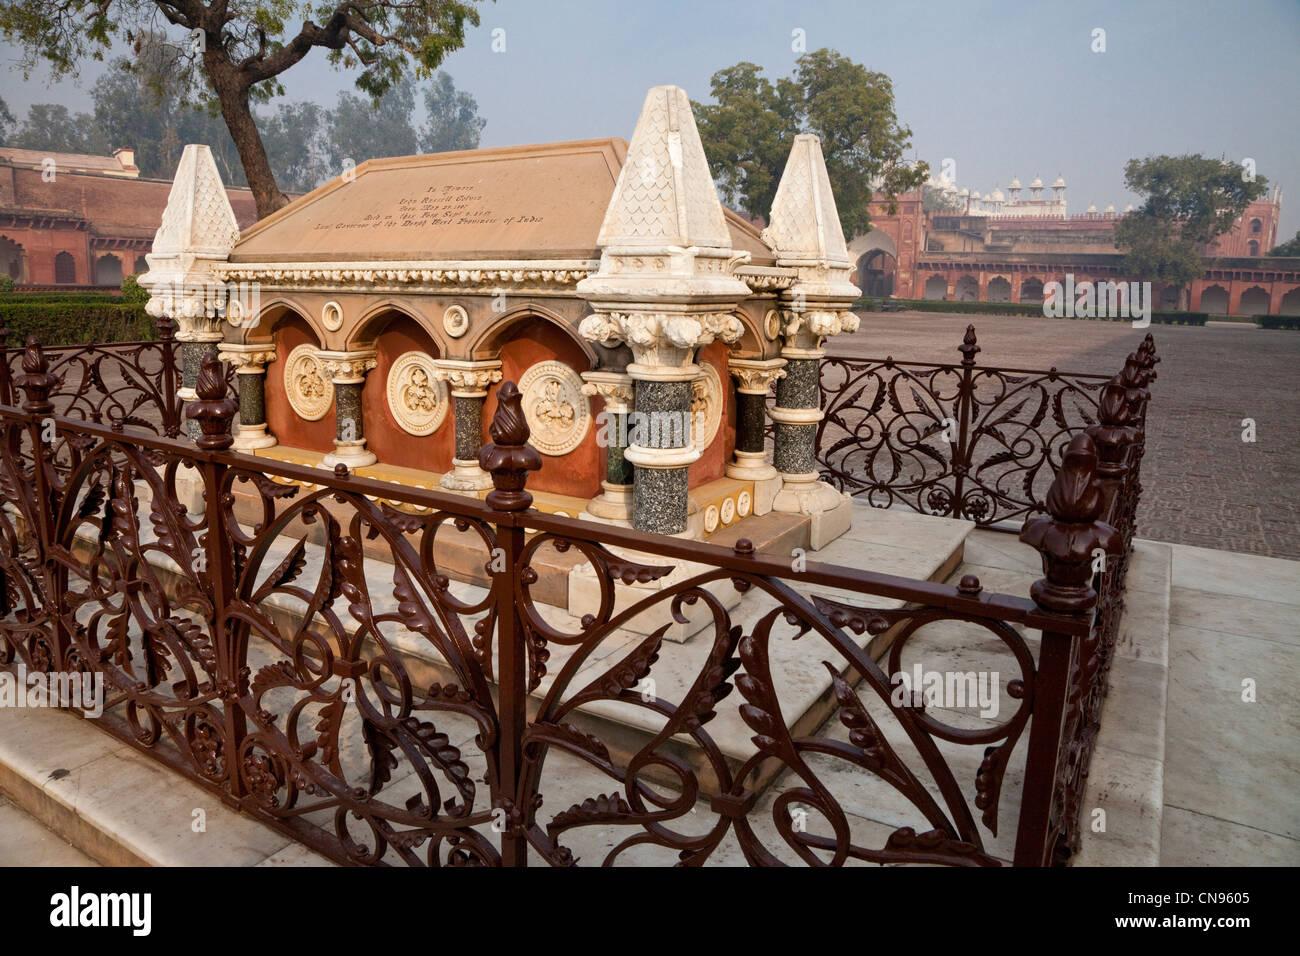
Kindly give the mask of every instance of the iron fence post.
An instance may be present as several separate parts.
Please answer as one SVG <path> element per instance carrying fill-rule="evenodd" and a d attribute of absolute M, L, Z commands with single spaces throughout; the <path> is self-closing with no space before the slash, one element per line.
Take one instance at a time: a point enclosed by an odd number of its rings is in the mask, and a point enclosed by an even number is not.
<path fill-rule="evenodd" d="M 1093 688 L 1083 685 L 1097 676 L 1081 659 L 1078 635 L 1063 628 L 1061 633 L 1043 630 L 1034 682 L 1033 711 L 1015 856 L 1016 865 L 1047 865 L 1056 860 L 1061 836 L 1069 846 L 1076 821 L 1068 808 L 1080 799 L 1082 756 L 1090 745 L 1081 719 L 1083 703 Z M 1098 457 L 1092 437 L 1081 432 L 1073 437 L 1046 498 L 1047 514 L 1027 520 L 1019 539 L 1040 551 L 1045 576 L 1031 585 L 1030 596 L 1045 611 L 1089 622 L 1093 630 L 1099 626 L 1091 614 L 1099 596 L 1092 585 L 1099 574 L 1095 567 L 1099 549 L 1105 562 L 1123 552 L 1122 535 L 1100 519 L 1107 497 L 1098 473 Z"/>
<path fill-rule="evenodd" d="M 175 338 L 175 322 L 165 313 L 157 319 L 156 328 L 161 345 L 163 361 L 162 378 L 162 391 L 165 403 L 162 412 L 164 435 L 170 438 L 179 437 L 183 404 L 179 399 L 177 384 L 178 369 L 177 364 L 178 355 Z"/>
<path fill-rule="evenodd" d="M 237 799 L 244 795 L 240 756 L 246 732 L 246 718 L 240 703 L 245 691 L 245 644 L 239 631 L 244 627 L 233 623 L 227 612 L 235 596 L 235 564 L 231 539 L 225 524 L 224 484 L 228 465 L 209 455 L 199 464 L 206 504 L 204 551 L 213 607 L 213 639 L 218 665 L 219 694 L 225 723 L 226 747 L 226 769 L 231 796 Z M 228 449 L 232 445 L 231 425 L 237 404 L 229 398 L 222 364 L 214 354 L 208 352 L 203 359 L 196 388 L 198 400 L 190 404 L 186 414 L 199 423 L 200 433 L 195 442 L 202 451 L 217 452 Z"/>
<path fill-rule="evenodd" d="M 518 589 L 525 535 L 517 516 L 531 507 L 532 495 L 525 489 L 527 472 L 541 468 L 540 454 L 527 442 L 531 434 L 522 410 L 522 397 L 514 381 L 506 381 L 499 387 L 497 408 L 489 430 L 492 441 L 480 448 L 479 466 L 491 474 L 494 488 L 486 497 L 486 503 L 500 514 L 496 522 L 500 563 L 494 562 L 493 586 L 497 613 L 497 655 L 499 731 L 496 753 L 498 793 L 494 794 L 493 810 L 504 812 L 501 853 L 503 866 L 527 866 L 527 832 L 535 807 L 522 800 L 519 788 L 523 765 L 523 735 L 527 725 L 528 672 L 526 638 L 520 614 L 521 598 Z"/>
<path fill-rule="evenodd" d="M 953 463 L 954 483 L 952 517 L 963 517 L 963 498 L 965 487 L 965 479 L 969 466 L 969 430 L 971 418 L 975 356 L 980 350 L 976 338 L 974 324 L 968 326 L 962 344 L 958 349 L 962 355 L 957 412 L 959 433 L 956 447 L 953 452 Z"/>
<path fill-rule="evenodd" d="M 54 526 L 58 491 L 52 463 L 54 438 L 47 442 L 46 435 L 54 408 L 48 396 L 59 380 L 48 371 L 48 362 L 35 335 L 29 335 L 23 355 L 23 374 L 16 383 L 26 397 L 21 409 L 31 416 L 28 426 L 33 455 L 32 480 L 36 503 L 33 513 L 37 527 L 33 529 L 38 542 L 45 588 L 46 611 L 52 626 L 53 659 L 49 664 L 52 670 L 63 670 L 71 643 L 63 617 L 64 596 L 67 591 L 67 569 L 52 557 L 55 531 Z"/>

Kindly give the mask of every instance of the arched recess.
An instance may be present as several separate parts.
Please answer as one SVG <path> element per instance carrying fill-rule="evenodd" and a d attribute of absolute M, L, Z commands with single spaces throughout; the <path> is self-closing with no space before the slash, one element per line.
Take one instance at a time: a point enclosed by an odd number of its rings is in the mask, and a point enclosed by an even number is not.
<path fill-rule="evenodd" d="M 590 345 L 579 337 L 573 327 L 556 315 L 533 305 L 514 310 L 495 322 L 476 339 L 471 351 L 476 360 L 496 358 L 501 361 L 502 381 L 519 381 L 528 370 L 543 362 L 557 361 L 579 375 L 593 367 L 594 353 Z M 600 399 L 583 397 L 584 406 L 591 420 L 584 436 L 578 446 L 563 455 L 542 454 L 543 468 L 529 476 L 528 485 L 531 490 L 586 499 L 601 493 L 600 482 L 605 473 L 604 465 L 605 449 L 597 445 L 598 423 L 596 417 L 603 409 Z M 484 436 L 496 409 L 497 386 L 489 390 L 483 413 Z M 525 413 L 533 414 L 532 396 L 525 392 Z"/>
<path fill-rule="evenodd" d="M 289 317 L 296 317 L 309 327 L 313 338 L 319 347 L 324 348 L 326 339 L 324 329 L 320 327 L 318 317 L 312 315 L 312 311 L 291 296 L 276 294 L 273 299 L 259 303 L 258 321 L 236 327 L 228 326 L 236 331 L 235 340 L 242 343 L 257 342 L 267 342 L 274 338 L 276 328 Z"/>
<path fill-rule="evenodd" d="M 924 300 L 945 300 L 947 293 L 947 279 L 942 275 L 936 274 L 930 276 L 926 281 L 923 293 Z"/>
<path fill-rule="evenodd" d="M 17 284 L 24 284 L 28 282 L 26 257 L 23 245 L 5 236 L 0 236 L 0 275 L 6 275 Z"/>
<path fill-rule="evenodd" d="M 75 284 L 77 280 L 75 258 L 69 253 L 64 251 L 57 254 L 54 261 L 55 270 L 55 284 Z"/>
<path fill-rule="evenodd" d="M 329 411 L 319 420 L 309 421 L 299 417 L 289 402 L 285 381 L 286 364 L 289 355 L 296 347 L 306 344 L 321 349 L 322 339 L 304 313 L 281 302 L 262 307 L 258 330 L 266 333 L 255 337 L 262 342 L 273 337 L 276 359 L 267 366 L 265 385 L 265 411 L 269 430 L 283 446 L 324 453 L 332 451 L 336 428 L 334 411 Z"/>
<path fill-rule="evenodd" d="M 140 255 L 135 260 L 133 268 L 133 272 L 136 274 L 141 274 L 150 270 L 146 259 L 144 255 Z"/>
<path fill-rule="evenodd" d="M 1300 287 L 1292 289 L 1283 295 L 1280 304 L 1280 310 L 1278 314 L 1285 315 L 1300 315 Z"/>
<path fill-rule="evenodd" d="M 1243 292 L 1238 309 L 1238 314 L 1247 316 L 1268 314 L 1269 306 L 1269 294 L 1263 287 L 1253 286 Z"/>
<path fill-rule="evenodd" d="M 988 302 L 1001 303 L 1010 303 L 1011 283 L 1005 276 L 995 276 L 989 280 L 986 294 Z"/>
<path fill-rule="evenodd" d="M 349 350 L 372 348 L 391 323 L 398 320 L 413 322 L 431 339 L 439 355 L 446 355 L 448 343 L 444 335 L 428 317 L 412 310 L 405 304 L 400 304 L 393 300 L 385 300 L 371 304 L 353 325 L 344 348 Z M 443 310 L 435 308 L 435 312 L 441 316 Z M 348 304 L 340 299 L 346 312 Z"/>
<path fill-rule="evenodd" d="M 1216 284 L 1205 288 L 1201 294 L 1199 311 L 1214 315 L 1226 315 L 1228 311 L 1228 305 L 1229 299 L 1227 290 Z"/>
<path fill-rule="evenodd" d="M 1042 279 L 1035 277 L 1028 277 L 1021 283 L 1020 302 L 1024 304 L 1041 304 L 1044 296 L 1044 283 Z"/>
<path fill-rule="evenodd" d="M 1181 300 L 1182 286 L 1177 284 L 1166 284 L 1161 288 L 1158 308 L 1163 311 L 1173 311 L 1179 309 Z"/>
<path fill-rule="evenodd" d="M 394 363 L 408 352 L 418 352 L 437 360 L 443 354 L 437 341 L 414 315 L 389 306 L 370 310 L 357 328 L 357 333 L 348 348 L 374 347 L 376 351 L 376 367 L 368 372 L 362 392 L 362 411 L 368 449 L 376 455 L 380 465 L 387 464 L 440 473 L 451 470 L 454 451 L 454 422 L 453 401 L 447 388 L 436 388 L 432 382 L 426 383 L 431 395 L 436 393 L 445 404 L 442 421 L 430 435 L 414 435 L 401 426 L 389 403 L 388 382 Z"/>
<path fill-rule="evenodd" d="M 98 257 L 95 261 L 95 273 L 94 284 L 101 286 L 120 286 L 123 278 L 123 269 L 121 259 L 115 254 L 107 253 Z"/>
<path fill-rule="evenodd" d="M 1250 240 L 1248 246 L 1248 256 L 1258 256 L 1260 253 L 1260 243 L 1256 240 Z"/>
<path fill-rule="evenodd" d="M 955 288 L 955 300 L 964 302 L 977 301 L 979 296 L 979 289 L 978 280 L 973 276 L 966 275 L 960 278 L 957 282 Z"/>
<path fill-rule="evenodd" d="M 876 249 L 862 255 L 858 260 L 856 284 L 865 296 L 882 298 L 894 295 L 897 260 L 884 249 Z"/>

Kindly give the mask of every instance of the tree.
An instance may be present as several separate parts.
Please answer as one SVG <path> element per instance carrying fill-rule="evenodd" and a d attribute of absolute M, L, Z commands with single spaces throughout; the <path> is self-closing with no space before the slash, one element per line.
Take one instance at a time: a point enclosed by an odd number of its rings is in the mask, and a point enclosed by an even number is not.
<path fill-rule="evenodd" d="M 390 88 L 382 99 L 376 100 L 344 91 L 340 96 L 337 105 L 329 114 L 330 131 L 328 153 L 335 176 L 350 164 L 354 166 L 370 158 L 409 155 L 418 152 L 417 134 L 412 122 L 415 100 L 414 85 L 408 77 Z"/>
<path fill-rule="evenodd" d="M 72 114 L 67 107 L 59 104 L 32 104 L 29 109 L 23 125 L 13 137 L 15 144 L 27 149 L 55 152 L 82 153 L 100 152 L 100 144 L 93 135 L 94 125 L 93 119 L 86 113 Z"/>
<path fill-rule="evenodd" d="M 1182 286 L 1180 301 L 1185 309 L 1189 283 L 1204 273 L 1203 255 L 1208 244 L 1230 229 L 1252 200 L 1263 194 L 1268 181 L 1263 176 L 1245 175 L 1240 165 L 1196 155 L 1160 156 L 1129 160 L 1125 168 L 1125 183 L 1130 190 L 1146 198 L 1141 207 L 1119 220 L 1115 230 L 1115 246 L 1125 252 L 1125 269 L 1140 278 Z"/>
<path fill-rule="evenodd" d="M 1300 231 L 1298 231 L 1295 237 L 1275 247 L 1267 254 L 1272 257 L 1300 257 Z"/>
<path fill-rule="evenodd" d="M 57 75 L 73 74 L 84 59 L 101 60 L 119 35 L 132 44 L 162 21 L 186 33 L 176 51 L 188 92 L 216 105 L 229 131 L 262 218 L 288 202 L 276 182 L 253 112 L 253 104 L 284 92 L 278 78 L 317 48 L 325 49 L 330 63 L 346 70 L 360 69 L 355 83 L 362 92 L 379 98 L 410 69 L 425 78 L 452 52 L 464 46 L 466 24 L 480 23 L 474 0 L 274 0 L 104 0 L 52 3 L 47 0 L 8 0 L 0 9 L 0 34 L 23 49 L 21 62 L 26 75 L 43 59 Z"/>
<path fill-rule="evenodd" d="M 873 72 L 834 51 L 823 49 L 799 57 L 794 76 L 771 83 L 754 63 L 743 62 L 715 73 L 710 81 L 715 104 L 693 104 L 702 141 L 725 200 L 755 217 L 767 217 L 795 135 L 808 132 L 819 135 L 845 235 L 851 236 L 870 229 L 869 204 L 875 196 L 893 201 L 900 193 L 919 188 L 929 174 L 926 163 L 905 163 L 903 154 L 911 145 L 911 130 L 897 123 L 891 79 L 883 73 Z"/>
<path fill-rule="evenodd" d="M 8 145 L 15 128 L 16 121 L 3 98 L 0 98 L 0 144 Z"/>
<path fill-rule="evenodd" d="M 933 213 L 960 213 L 965 211 L 965 203 L 954 195 L 944 190 L 942 186 L 926 183 L 923 187 L 923 211 Z"/>
<path fill-rule="evenodd" d="M 421 152 L 430 153 L 474 149 L 478 147 L 486 120 L 479 116 L 476 99 L 469 93 L 457 90 L 451 77 L 444 71 L 439 71 L 424 91 L 423 98 L 428 122 L 419 130 L 419 148 Z"/>
<path fill-rule="evenodd" d="M 312 102 L 280 103 L 275 113 L 257 117 L 270 162 L 280 185 L 288 191 L 304 193 L 314 189 L 340 170 L 330 168 L 330 148 L 329 111 Z"/>

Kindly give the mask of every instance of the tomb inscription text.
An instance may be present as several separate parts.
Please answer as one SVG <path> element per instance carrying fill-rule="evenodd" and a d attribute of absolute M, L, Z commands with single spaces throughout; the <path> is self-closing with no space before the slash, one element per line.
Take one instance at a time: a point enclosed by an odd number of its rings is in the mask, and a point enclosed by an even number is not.
<path fill-rule="evenodd" d="M 316 223 L 312 230 L 398 230 L 410 228 L 433 227 L 443 228 L 461 226 L 505 226 L 543 223 L 546 217 L 531 214 L 505 215 L 491 204 L 476 184 L 442 184 L 428 187 L 423 194 L 398 198 L 394 208 L 367 213 L 357 222 L 336 221 Z"/>

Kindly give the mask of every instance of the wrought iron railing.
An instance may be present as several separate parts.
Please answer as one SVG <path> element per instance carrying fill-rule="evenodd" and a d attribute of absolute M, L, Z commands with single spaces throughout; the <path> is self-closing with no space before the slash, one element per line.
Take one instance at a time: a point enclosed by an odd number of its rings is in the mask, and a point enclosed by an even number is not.
<path fill-rule="evenodd" d="M 1026 517 L 1045 512 L 1045 497 L 1072 437 L 1097 422 L 1098 395 L 1111 376 L 1070 372 L 978 366 L 974 357 L 979 350 L 973 326 L 969 326 L 961 346 L 961 362 L 948 364 L 827 356 L 821 362 L 820 385 L 824 416 L 817 433 L 817 456 L 822 475 L 836 487 L 876 507 L 904 506 L 922 513 L 966 518 L 982 526 L 1007 525 L 1016 529 Z"/>
<path fill-rule="evenodd" d="M 1045 575 L 1029 598 L 986 593 L 970 575 L 958 587 L 760 554 L 745 540 L 730 549 L 543 514 L 531 508 L 525 477 L 539 466 L 513 382 L 501 384 L 492 440 L 479 457 L 496 486 L 485 501 L 230 453 L 233 402 L 216 356 L 206 358 L 189 415 L 202 425 L 196 443 L 61 413 L 50 398 L 62 385 L 38 345 L 29 345 L 15 381 L 23 405 L 0 405 L 0 595 L 0 666 L 102 676 L 108 692 L 99 726 L 306 844 L 349 864 L 506 865 L 641 861 L 700 865 L 732 858 L 751 864 L 889 862 L 997 865 L 990 839 L 1009 823 L 1003 795 L 1013 755 L 1028 732 L 1014 846 L 1003 854 L 1021 866 L 1064 862 L 1077 845 L 1080 799 L 1114 645 L 1135 502 L 1140 425 L 1155 353 L 1143 352 L 1135 381 L 1102 388 L 1098 424 L 1072 439 L 1040 516 L 1023 533 L 1043 554 Z M 952 646 L 951 628 L 981 636 L 1002 650 L 1015 676 L 1002 690 L 1011 715 L 974 720 L 929 710 L 897 691 L 904 652 Z M 592 566 L 590 610 L 570 616 L 541 591 L 551 558 L 578 554 Z M 903 804 L 885 837 L 864 832 L 836 784 L 845 770 Z M 789 681 L 826 673 L 838 733 L 797 726 L 803 691 Z M 687 644 L 672 643 L 669 631 L 688 623 L 703 628 Z M 891 638 L 887 667 L 873 659 L 874 640 Z M 982 748 L 968 777 L 956 768 L 970 748 Z M 764 789 L 779 770 L 790 785 Z M 471 573 L 453 559 L 469 550 Z"/>

